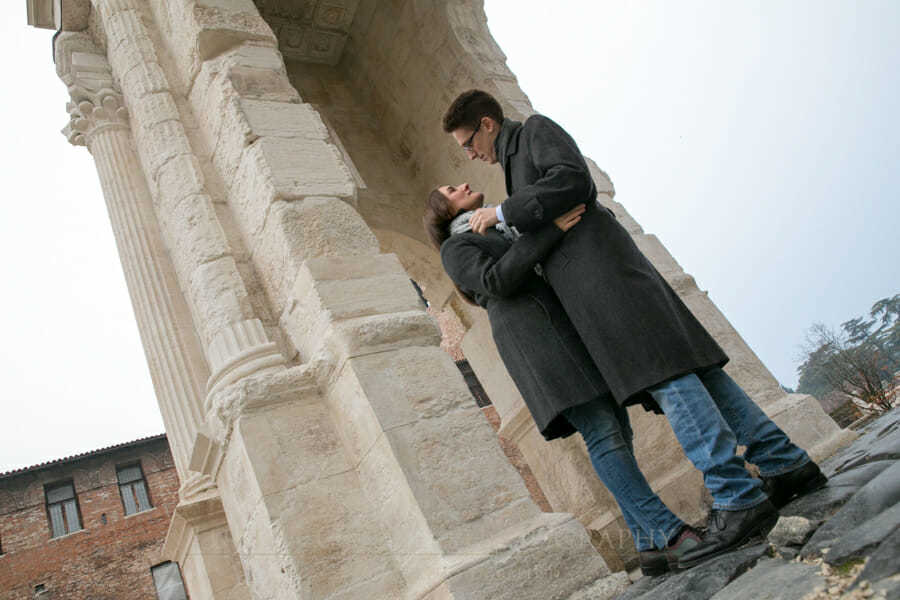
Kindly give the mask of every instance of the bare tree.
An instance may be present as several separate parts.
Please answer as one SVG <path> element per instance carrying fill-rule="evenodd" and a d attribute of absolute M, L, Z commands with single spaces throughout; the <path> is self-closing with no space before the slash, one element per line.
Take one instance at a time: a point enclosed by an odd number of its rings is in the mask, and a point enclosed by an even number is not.
<path fill-rule="evenodd" d="M 803 362 L 798 369 L 800 376 L 798 391 L 815 395 L 820 397 L 832 391 L 839 391 L 851 397 L 860 408 L 868 411 L 881 412 L 891 408 L 900 388 L 900 294 L 880 300 L 873 305 L 868 318 L 859 317 L 843 323 L 839 332 L 821 323 L 816 323 L 808 330 L 803 348 Z"/>

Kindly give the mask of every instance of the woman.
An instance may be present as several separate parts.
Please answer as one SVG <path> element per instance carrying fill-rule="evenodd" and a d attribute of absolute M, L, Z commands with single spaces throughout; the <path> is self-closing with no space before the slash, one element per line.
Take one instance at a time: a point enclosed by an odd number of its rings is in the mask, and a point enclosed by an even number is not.
<path fill-rule="evenodd" d="M 430 192 L 423 222 L 433 245 L 440 250 L 443 266 L 464 299 L 486 308 L 497 349 L 543 436 L 549 441 L 579 431 L 586 442 L 593 466 L 602 482 L 616 498 L 640 554 L 642 573 L 656 576 L 675 566 L 680 555 L 700 543 L 699 534 L 676 517 L 652 491 L 635 461 L 627 412 L 614 401 L 608 387 L 551 288 L 535 271 L 535 266 L 578 221 L 585 209 L 584 204 L 555 219 L 553 224 L 523 236 L 501 224 L 482 235 L 471 232 L 467 219 L 483 204 L 484 196 L 464 184 L 457 186 L 443 186 Z"/>

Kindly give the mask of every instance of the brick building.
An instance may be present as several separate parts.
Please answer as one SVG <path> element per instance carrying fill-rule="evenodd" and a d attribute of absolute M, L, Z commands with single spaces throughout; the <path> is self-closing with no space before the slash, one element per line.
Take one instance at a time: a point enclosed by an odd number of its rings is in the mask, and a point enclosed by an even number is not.
<path fill-rule="evenodd" d="M 177 564 L 165 562 L 160 556 L 172 513 L 178 501 L 178 477 L 165 435 L 159 435 L 0 474 L 0 600 L 173 600 L 186 598 Z"/>

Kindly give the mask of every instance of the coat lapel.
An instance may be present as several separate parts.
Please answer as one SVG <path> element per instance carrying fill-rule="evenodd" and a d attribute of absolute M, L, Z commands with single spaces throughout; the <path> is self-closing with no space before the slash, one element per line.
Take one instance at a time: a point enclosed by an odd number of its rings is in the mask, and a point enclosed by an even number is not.
<path fill-rule="evenodd" d="M 508 119 L 504 119 L 499 133 L 495 141 L 495 151 L 499 162 L 505 173 L 505 182 L 507 195 L 511 195 L 512 191 L 511 168 L 511 158 L 518 150 L 518 146 L 522 123 Z"/>

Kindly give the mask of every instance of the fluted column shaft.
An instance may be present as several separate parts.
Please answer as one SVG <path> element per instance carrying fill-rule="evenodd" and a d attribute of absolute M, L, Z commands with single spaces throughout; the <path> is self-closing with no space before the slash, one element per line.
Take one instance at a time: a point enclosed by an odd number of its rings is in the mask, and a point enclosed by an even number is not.
<path fill-rule="evenodd" d="M 72 100 L 67 107 L 71 120 L 63 132 L 74 145 L 86 145 L 94 158 L 159 405 L 180 481 L 180 502 L 173 517 L 165 548 L 167 558 L 179 560 L 192 597 L 209 599 L 224 598 L 243 600 L 249 597 L 240 569 L 233 569 L 240 563 L 227 527 L 214 508 L 221 504 L 212 478 L 190 467 L 194 444 L 203 425 L 202 403 L 209 371 L 184 295 L 179 287 L 174 268 L 162 236 L 145 174 L 137 153 L 128 114 L 105 57 L 86 33 L 63 33 L 56 43 L 58 73 L 68 88 Z M 230 573 L 229 577 L 210 577 L 221 572 Z"/>
<path fill-rule="evenodd" d="M 145 181 L 128 130 L 122 127 L 105 127 L 88 138 L 88 146 L 94 157 L 149 366 L 180 478 L 185 482 L 192 443 L 201 419 L 201 403 L 206 370 L 193 332 L 186 328 L 178 328 L 178 322 L 190 324 L 183 301 L 178 301 L 180 294 L 162 243 Z"/>
<path fill-rule="evenodd" d="M 202 420 L 203 387 L 208 371 L 187 307 L 174 275 L 174 270 L 162 240 L 145 176 L 134 146 L 129 116 L 106 59 L 87 34 L 66 32 L 56 42 L 58 74 L 68 88 L 71 100 L 66 107 L 71 120 L 62 132 L 73 145 L 86 145 L 94 158 L 151 375 L 179 476 L 183 483 L 187 482 L 192 444 Z"/>
<path fill-rule="evenodd" d="M 109 58 L 112 74 L 121 84 L 125 102 L 131 114 L 136 151 L 151 189 L 162 236 L 170 253 L 179 282 L 190 304 L 199 336 L 207 353 L 216 336 L 229 326 L 254 317 L 248 294 L 221 226 L 178 110 L 169 81 L 161 67 L 155 44 L 142 18 L 142 3 L 129 0 L 98 0 L 94 6 L 105 26 L 109 40 Z"/>
<path fill-rule="evenodd" d="M 111 73 L 119 83 L 132 118 L 135 149 L 150 191 L 161 234 L 192 315 L 195 329 L 212 372 L 206 386 L 223 386 L 261 370 L 283 368 L 285 360 L 262 328 L 238 265 L 238 259 L 223 230 L 200 164 L 184 126 L 173 88 L 161 64 L 156 41 L 144 20 L 147 4 L 136 0 L 97 0 L 92 3 L 107 33 Z M 248 331 L 255 332 L 252 336 L 241 335 Z"/>

